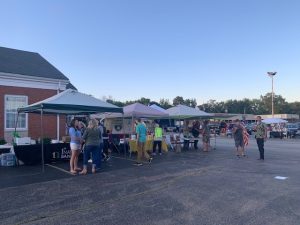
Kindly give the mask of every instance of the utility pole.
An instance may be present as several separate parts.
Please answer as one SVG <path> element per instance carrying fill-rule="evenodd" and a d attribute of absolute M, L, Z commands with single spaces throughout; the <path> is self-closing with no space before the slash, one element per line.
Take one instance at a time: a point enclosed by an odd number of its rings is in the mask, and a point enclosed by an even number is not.
<path fill-rule="evenodd" d="M 276 72 L 267 72 L 268 76 L 270 76 L 272 81 L 272 118 L 274 118 L 274 86 L 273 77 L 278 73 Z"/>

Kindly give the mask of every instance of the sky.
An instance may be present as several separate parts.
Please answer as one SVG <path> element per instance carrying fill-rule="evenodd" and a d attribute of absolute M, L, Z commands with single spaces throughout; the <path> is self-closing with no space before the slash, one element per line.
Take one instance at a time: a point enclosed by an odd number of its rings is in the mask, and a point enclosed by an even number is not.
<path fill-rule="evenodd" d="M 101 98 L 110 96 L 117 101 L 134 100 L 144 97 L 157 101 L 163 98 L 172 101 L 177 96 L 196 99 L 198 104 L 202 104 L 211 99 L 222 101 L 232 99 L 257 98 L 271 91 L 271 78 L 267 76 L 267 71 L 276 71 L 278 75 L 274 77 L 274 94 L 280 94 L 289 102 L 300 101 L 299 85 L 300 79 L 300 1 L 294 0 L 124 0 L 0 0 L 0 46 L 39 53 L 69 78 L 72 84 L 80 91 Z"/>

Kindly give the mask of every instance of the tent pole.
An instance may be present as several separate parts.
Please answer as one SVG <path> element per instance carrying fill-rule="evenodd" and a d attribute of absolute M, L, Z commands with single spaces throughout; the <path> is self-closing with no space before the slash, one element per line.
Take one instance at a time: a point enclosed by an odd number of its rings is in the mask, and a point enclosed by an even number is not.
<path fill-rule="evenodd" d="M 216 136 L 217 138 L 216 134 L 216 130 L 215 128 L 214 135 L 215 137 L 214 150 L 216 150 Z M 215 123 L 215 117 L 214 119 L 214 125 Z"/>
<path fill-rule="evenodd" d="M 57 115 L 57 141 L 59 141 L 60 137 L 60 117 L 58 113 Z M 57 94 L 61 93 L 60 92 L 60 83 L 61 85 L 60 80 L 58 84 Z"/>
<path fill-rule="evenodd" d="M 60 139 L 60 117 L 58 113 L 57 115 L 57 141 L 61 140 Z"/>
<path fill-rule="evenodd" d="M 127 157 L 126 150 L 126 144 L 125 129 L 125 124 L 124 117 L 124 113 L 122 113 L 122 123 L 123 131 L 124 145 L 123 143 L 124 148 L 123 151 L 124 149 L 124 153 L 125 159 Z"/>
<path fill-rule="evenodd" d="M 134 132 L 134 128 L 133 115 L 132 115 L 131 128 L 131 133 L 133 136 Z"/>
<path fill-rule="evenodd" d="M 15 137 L 16 138 L 15 136 L 17 132 L 17 127 L 19 116 L 19 112 L 17 112 L 17 115 L 15 119 L 15 125 L 13 137 L 13 143 L 12 144 L 16 143 Z"/>
<path fill-rule="evenodd" d="M 43 174 L 45 172 L 44 157 L 44 142 L 43 127 L 43 109 L 41 109 L 41 152 L 42 156 L 41 154 L 42 162 L 42 170 Z"/>

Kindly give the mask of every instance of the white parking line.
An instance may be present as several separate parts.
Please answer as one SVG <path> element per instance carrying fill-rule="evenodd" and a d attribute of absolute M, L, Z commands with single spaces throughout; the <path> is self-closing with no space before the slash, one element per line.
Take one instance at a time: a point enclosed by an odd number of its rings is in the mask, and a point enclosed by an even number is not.
<path fill-rule="evenodd" d="M 274 179 L 283 180 L 285 180 L 289 177 L 276 176 L 275 175 Z"/>
<path fill-rule="evenodd" d="M 61 168 L 48 164 L 45 164 L 45 165 L 58 170 L 62 172 L 66 173 L 70 175 L 75 175 L 77 174 L 73 174 L 70 172 Z"/>

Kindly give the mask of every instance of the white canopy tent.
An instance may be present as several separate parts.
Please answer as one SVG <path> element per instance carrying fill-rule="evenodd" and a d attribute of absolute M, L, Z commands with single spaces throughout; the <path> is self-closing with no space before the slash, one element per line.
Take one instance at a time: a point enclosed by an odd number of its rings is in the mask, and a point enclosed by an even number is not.
<path fill-rule="evenodd" d="M 288 121 L 280 118 L 267 118 L 261 121 L 266 124 L 275 124 L 284 123 L 288 123 Z"/>
<path fill-rule="evenodd" d="M 92 117 L 104 119 L 107 119 L 110 123 L 106 124 L 112 129 L 112 124 L 116 123 L 119 125 L 117 126 L 122 126 L 123 132 L 129 133 L 133 133 L 134 132 L 133 127 L 134 123 L 134 119 L 138 118 L 151 119 L 149 120 L 155 119 L 168 118 L 168 116 L 167 112 L 163 112 L 152 107 L 147 106 L 140 103 L 136 103 L 123 107 L 123 115 L 120 113 L 99 113 L 101 114 L 92 115 Z M 126 121 L 123 125 L 119 124 L 118 118 L 120 118 L 123 117 Z M 126 124 L 126 128 L 125 128 L 124 124 L 125 125 Z M 115 132 L 114 130 L 111 131 Z M 111 122 L 114 121 L 114 123 Z"/>
<path fill-rule="evenodd" d="M 178 120 L 185 119 L 203 119 L 207 118 L 208 119 L 213 117 L 214 116 L 210 114 L 200 110 L 198 110 L 194 108 L 179 104 L 179 105 L 172 107 L 166 110 L 169 115 L 169 118 L 176 119 L 180 119 Z"/>
<path fill-rule="evenodd" d="M 151 104 L 153 105 L 150 105 L 150 107 L 162 112 L 168 114 L 166 110 L 159 106 L 155 104 Z"/>

